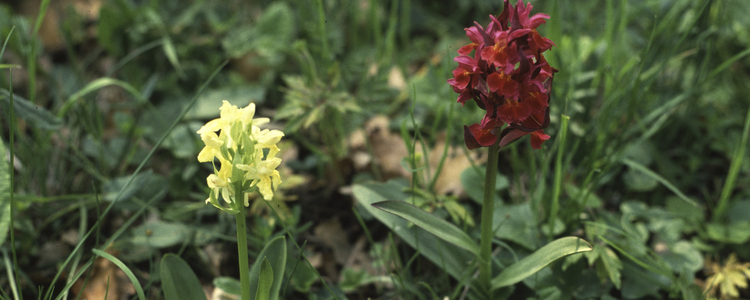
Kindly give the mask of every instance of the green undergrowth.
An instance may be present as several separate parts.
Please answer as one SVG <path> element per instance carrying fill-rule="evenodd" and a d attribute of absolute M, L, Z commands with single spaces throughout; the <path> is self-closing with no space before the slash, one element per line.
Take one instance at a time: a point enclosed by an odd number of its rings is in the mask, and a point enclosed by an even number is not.
<path fill-rule="evenodd" d="M 545 57 L 557 70 L 552 91 L 549 136 L 542 150 L 532 151 L 526 138 L 501 149 L 496 187 L 494 265 L 501 271 L 561 237 L 576 236 L 589 242 L 594 250 L 568 256 L 513 284 L 498 284 L 498 295 L 480 295 L 470 288 L 474 274 L 463 272 L 471 262 L 459 260 L 474 249 L 457 248 L 407 221 L 388 223 L 368 205 L 376 200 L 406 200 L 461 228 L 461 237 L 477 238 L 484 169 L 478 150 L 465 150 L 461 126 L 479 122 L 484 112 L 471 101 L 461 108 L 446 80 L 451 77 L 457 49 L 470 42 L 462 30 L 501 11 L 502 1 L 460 1 L 452 5 L 431 1 L 399 0 L 388 1 L 298 0 L 244 2 L 107 0 L 91 15 L 73 5 L 46 2 L 30 16 L 17 4 L 0 4 L 0 125 L 0 299 L 74 299 L 83 283 L 96 285 L 95 258 L 103 257 L 125 271 L 127 283 L 137 287 L 129 297 L 157 299 L 180 272 L 159 271 L 164 266 L 187 267 L 174 256 L 184 259 L 202 285 L 232 293 L 239 277 L 235 262 L 236 241 L 233 218 L 204 203 L 209 194 L 205 178 L 213 169 L 195 159 L 203 144 L 196 130 L 217 115 L 222 99 L 241 107 L 255 102 L 258 116 L 271 118 L 271 127 L 286 131 L 281 153 L 299 153 L 285 159 L 284 184 L 272 202 L 278 216 L 259 201 L 250 210 L 247 236 L 251 263 L 271 244 L 287 249 L 280 291 L 281 299 L 485 299 L 683 299 L 732 298 L 727 288 L 704 292 L 721 283 L 710 281 L 732 254 L 742 264 L 750 260 L 750 149 L 750 84 L 750 8 L 742 1 L 533 1 L 534 12 L 551 15 L 539 31 L 556 44 Z M 393 177 L 379 164 L 354 169 L 352 139 L 376 115 L 388 116 L 387 128 L 409 151 L 401 163 L 405 172 Z M 334 219 L 344 227 L 346 248 L 360 241 L 357 262 L 324 257 L 341 254 L 314 229 Z M 455 172 L 464 195 L 436 193 L 437 172 Z M 460 171 L 442 167 L 448 155 L 469 155 L 472 166 Z M 413 147 L 457 146 L 458 151 L 438 151 L 440 168 Z M 379 140 L 367 140 L 364 151 L 372 155 Z M 51 33 L 40 22 L 45 18 L 58 22 Z M 48 41 L 48 33 L 59 37 L 57 45 Z M 746 287 L 734 297 L 750 297 Z M 402 174 L 416 174 L 414 183 Z"/>

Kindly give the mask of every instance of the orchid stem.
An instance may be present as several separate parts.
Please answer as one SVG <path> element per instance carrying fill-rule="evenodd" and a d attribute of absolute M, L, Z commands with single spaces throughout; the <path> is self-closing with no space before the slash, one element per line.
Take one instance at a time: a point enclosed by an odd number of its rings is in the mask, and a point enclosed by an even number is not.
<path fill-rule="evenodd" d="M 487 167 L 485 177 L 484 191 L 481 220 L 481 231 L 479 269 L 480 274 L 479 278 L 482 285 L 489 292 L 491 287 L 492 267 L 492 259 L 491 255 L 492 251 L 493 230 L 493 220 L 495 196 L 495 186 L 497 171 L 497 165 L 499 153 L 499 140 L 489 147 Z"/>
<path fill-rule="evenodd" d="M 247 300 L 251 299 L 249 276 L 248 248 L 247 243 L 246 216 L 244 202 L 244 193 L 239 191 L 241 191 L 241 182 L 236 183 L 235 191 L 238 191 L 235 202 L 238 211 L 235 216 L 236 220 L 238 251 L 240 275 L 241 291 L 241 300 Z"/>

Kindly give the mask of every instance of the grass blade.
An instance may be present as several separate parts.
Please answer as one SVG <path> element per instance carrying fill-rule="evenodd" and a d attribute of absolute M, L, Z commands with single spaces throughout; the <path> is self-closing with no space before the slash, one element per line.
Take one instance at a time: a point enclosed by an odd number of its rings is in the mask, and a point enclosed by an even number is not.
<path fill-rule="evenodd" d="M 641 164 L 626 158 L 624 158 L 620 161 L 628 166 L 641 172 L 657 181 L 661 183 L 670 190 L 676 194 L 679 198 L 696 207 L 702 207 L 696 201 L 682 193 L 677 187 L 672 184 L 667 180 L 649 169 Z"/>
<path fill-rule="evenodd" d="M 135 87 L 123 81 L 111 78 L 104 77 L 95 80 L 86 85 L 85 87 L 69 97 L 58 112 L 58 117 L 65 116 L 70 108 L 80 99 L 84 96 L 95 91 L 110 85 L 118 86 L 124 89 L 134 96 L 139 104 L 143 104 L 147 101 Z"/>
<path fill-rule="evenodd" d="M 747 149 L 748 137 L 750 134 L 750 107 L 745 120 L 741 141 L 733 156 L 729 171 L 727 178 L 723 187 L 719 202 L 714 212 L 714 219 L 718 220 L 723 217 L 724 214 L 728 207 L 729 197 L 735 186 L 737 181 L 737 177 L 740 171 L 743 159 Z"/>
<path fill-rule="evenodd" d="M 96 249 L 92 249 L 93 253 L 108 260 L 113 263 L 121 269 L 131 281 L 133 285 L 140 300 L 146 300 L 145 293 L 144 295 L 143 289 L 140 283 L 132 271 L 121 261 L 117 258 L 106 252 Z"/>

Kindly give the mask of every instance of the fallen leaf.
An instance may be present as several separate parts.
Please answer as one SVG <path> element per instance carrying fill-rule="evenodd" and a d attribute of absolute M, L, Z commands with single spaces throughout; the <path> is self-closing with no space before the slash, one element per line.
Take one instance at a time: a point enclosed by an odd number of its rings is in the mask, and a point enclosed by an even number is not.
<path fill-rule="evenodd" d="M 73 294 L 79 295 L 78 299 L 114 299 L 112 300 L 126 299 L 135 294 L 135 289 L 123 271 L 110 261 L 102 257 L 96 257 L 91 275 L 86 282 L 86 276 L 82 276 L 72 287 Z M 115 256 L 119 256 L 116 251 L 107 250 L 106 252 Z M 86 287 L 82 290 L 81 289 L 85 281 Z"/>
<path fill-rule="evenodd" d="M 343 229 L 337 216 L 321 222 L 314 228 L 313 232 L 316 238 L 320 240 L 324 245 L 332 249 L 335 262 L 342 265 L 346 263 L 350 255 L 352 248 L 351 244 L 347 241 L 347 234 Z"/>
<path fill-rule="evenodd" d="M 412 174 L 402 166 L 402 160 L 410 155 L 400 134 L 393 132 L 389 129 L 390 120 L 386 116 L 377 115 L 366 122 L 365 129 L 356 131 L 350 136 L 349 145 L 352 150 L 350 157 L 356 170 L 365 171 L 374 163 L 380 172 L 384 180 L 399 177 L 411 179 Z M 474 156 L 471 160 L 467 157 L 462 145 L 457 146 L 448 146 L 442 168 L 436 180 L 434 193 L 444 195 L 452 195 L 461 197 L 465 195 L 460 179 L 461 173 L 473 164 L 480 164 L 486 161 L 486 153 L 482 151 L 472 151 L 467 153 Z M 418 174 L 424 178 L 432 178 L 443 158 L 446 142 L 446 137 L 444 133 L 439 135 L 436 144 L 427 152 L 429 167 L 421 168 L 422 172 L 429 172 Z M 417 143 L 415 153 L 424 153 L 421 148 L 421 144 Z M 371 149 L 367 152 L 367 144 Z"/>

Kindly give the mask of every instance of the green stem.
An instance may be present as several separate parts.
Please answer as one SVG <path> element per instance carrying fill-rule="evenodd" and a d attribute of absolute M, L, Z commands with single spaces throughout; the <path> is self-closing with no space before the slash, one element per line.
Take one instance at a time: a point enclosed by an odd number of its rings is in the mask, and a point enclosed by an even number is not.
<path fill-rule="evenodd" d="M 244 202 L 244 194 L 241 190 L 242 185 L 241 181 L 236 183 L 235 190 L 236 191 L 235 205 L 238 212 L 235 216 L 236 220 L 237 234 L 238 251 L 240 275 L 241 291 L 241 300 L 247 300 L 251 299 L 249 272 L 248 252 L 246 228 L 246 216 Z"/>
<path fill-rule="evenodd" d="M 720 199 L 716 208 L 714 211 L 714 220 L 721 221 L 728 208 L 729 199 L 735 187 L 737 181 L 737 177 L 741 169 L 742 163 L 747 147 L 750 134 L 750 108 L 748 110 L 740 143 L 736 149 L 731 162 L 729 171 L 721 193 Z"/>
<path fill-rule="evenodd" d="M 497 171 L 497 165 L 499 153 L 499 138 L 498 141 L 489 148 L 487 167 L 485 177 L 484 191 L 481 220 L 481 231 L 479 268 L 480 274 L 479 278 L 481 284 L 488 292 L 491 286 L 492 268 L 492 258 L 491 258 L 493 234 L 493 220 L 495 196 L 495 186 Z"/>
<path fill-rule="evenodd" d="M 552 199 L 550 207 L 549 224 L 549 236 L 551 241 L 554 234 L 554 229 L 559 209 L 559 200 L 561 192 L 562 170 L 562 162 L 565 146 L 569 117 L 570 116 L 561 115 L 561 126 L 556 160 L 555 165 L 555 175 Z"/>

